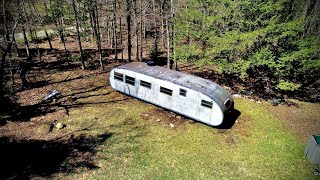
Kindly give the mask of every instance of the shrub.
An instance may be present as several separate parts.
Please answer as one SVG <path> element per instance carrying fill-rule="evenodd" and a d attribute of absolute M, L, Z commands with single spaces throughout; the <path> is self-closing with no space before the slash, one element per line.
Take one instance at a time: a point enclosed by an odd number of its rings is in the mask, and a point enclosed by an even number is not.
<path fill-rule="evenodd" d="M 285 81 L 281 81 L 277 84 L 277 88 L 284 91 L 294 91 L 300 88 L 301 86 L 300 84 L 296 84 L 291 82 Z"/>
<path fill-rule="evenodd" d="M 69 56 L 68 59 L 70 61 L 75 62 L 80 60 L 80 55 L 78 54 L 73 54 Z"/>

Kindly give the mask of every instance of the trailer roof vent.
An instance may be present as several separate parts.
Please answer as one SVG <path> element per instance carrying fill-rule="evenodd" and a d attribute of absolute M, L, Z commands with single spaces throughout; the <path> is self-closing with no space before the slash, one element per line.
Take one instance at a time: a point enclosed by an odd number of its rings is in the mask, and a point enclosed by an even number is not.
<path fill-rule="evenodd" d="M 154 61 L 148 61 L 146 62 L 148 66 L 155 66 L 156 65 Z"/>
<path fill-rule="evenodd" d="M 202 80 L 199 82 L 206 84 L 207 84 L 209 83 L 203 80 Z"/>
<path fill-rule="evenodd" d="M 173 74 L 172 73 L 171 77 L 177 78 L 181 77 L 180 76 Z"/>
<path fill-rule="evenodd" d="M 194 85 L 195 87 L 203 89 L 202 88 L 204 87 L 200 85 Z"/>

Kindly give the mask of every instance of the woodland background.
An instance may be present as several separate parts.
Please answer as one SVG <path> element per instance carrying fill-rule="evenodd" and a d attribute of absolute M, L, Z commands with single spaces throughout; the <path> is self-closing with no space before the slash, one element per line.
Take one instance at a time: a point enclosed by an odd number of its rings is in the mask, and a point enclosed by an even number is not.
<path fill-rule="evenodd" d="M 0 74 L 2 95 L 7 94 L 10 78 L 19 65 L 14 65 L 14 56 L 30 57 L 24 61 L 32 65 L 31 57 L 42 59 L 42 51 L 63 47 L 62 53 L 68 61 L 78 61 L 82 69 L 86 68 L 88 61 L 82 46 L 83 42 L 90 42 L 97 45 L 93 50 L 97 52 L 101 70 L 112 59 L 119 61 L 140 61 L 153 60 L 162 65 L 178 70 L 178 62 L 192 63 L 199 67 L 208 68 L 201 72 L 195 74 L 232 87 L 239 83 L 235 91 L 249 95 L 256 95 L 263 98 L 282 97 L 290 97 L 308 101 L 319 101 L 319 95 L 318 91 L 320 70 L 320 14 L 320 2 L 316 0 L 269 0 L 265 1 L 203 0 L 128 0 L 124 1 L 114 0 L 45 0 L 41 1 L 33 0 L 25 0 L 7 1 L 3 0 L 1 6 L 1 55 Z M 67 52 L 68 37 L 73 37 L 78 43 L 78 53 Z M 60 39 L 58 47 L 54 47 L 51 42 L 55 37 Z M 105 55 L 103 49 L 111 49 L 113 53 Z M 43 46 L 45 42 L 49 43 Z"/>

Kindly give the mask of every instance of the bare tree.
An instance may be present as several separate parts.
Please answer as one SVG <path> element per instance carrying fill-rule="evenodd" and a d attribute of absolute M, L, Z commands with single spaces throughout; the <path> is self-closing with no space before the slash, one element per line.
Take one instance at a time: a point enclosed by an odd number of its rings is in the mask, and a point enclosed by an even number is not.
<path fill-rule="evenodd" d="M 33 34 L 32 31 L 31 27 L 30 27 L 28 15 L 24 4 L 24 0 L 20 0 L 21 10 L 23 16 L 27 27 L 29 30 L 31 36 Z"/>
<path fill-rule="evenodd" d="M 64 14 L 63 9 L 63 5 L 60 1 L 56 0 L 50 0 L 50 6 L 52 11 L 52 15 L 55 20 L 55 24 L 58 30 L 60 38 L 60 40 L 63 44 L 64 47 L 65 57 L 67 57 L 67 52 L 65 40 L 64 33 L 63 18 Z"/>
<path fill-rule="evenodd" d="M 128 47 L 127 45 L 128 49 L 128 62 L 131 62 L 131 46 L 132 48 L 131 41 L 131 9 L 132 3 L 131 5 L 131 0 L 126 0 L 127 4 L 126 2 L 127 8 L 126 7 L 127 11 L 127 15 L 126 17 L 127 23 L 127 31 L 128 45 L 127 43 Z"/>
<path fill-rule="evenodd" d="M 142 7 L 143 2 L 144 1 L 140 0 L 140 55 L 139 57 L 141 62 L 143 58 L 143 49 L 144 45 L 143 40 L 143 32 L 142 27 L 143 29 L 143 23 L 142 25 L 143 21 L 142 18 L 144 10 L 143 12 Z"/>
<path fill-rule="evenodd" d="M 133 0 L 134 6 L 134 34 L 135 38 L 136 54 L 136 59 L 138 62 L 140 58 L 139 57 L 139 50 L 138 35 L 138 24 L 137 9 L 136 0 Z"/>
<path fill-rule="evenodd" d="M 171 66 L 170 63 L 171 65 L 170 54 L 170 50 L 171 52 L 170 45 L 170 39 L 169 24 L 168 17 L 166 17 L 166 27 L 167 43 L 167 67 L 168 69 L 172 68 L 169 66 Z"/>
<path fill-rule="evenodd" d="M 164 29 L 164 21 L 166 21 L 166 18 L 163 16 L 165 15 L 164 8 L 165 4 L 165 0 L 161 0 L 160 9 L 161 19 L 162 17 L 161 22 L 161 42 L 163 46 L 163 48 L 165 48 L 165 44 Z"/>
<path fill-rule="evenodd" d="M 38 20 L 39 22 L 42 26 L 45 33 L 46 37 L 48 41 L 49 46 L 51 50 L 53 49 L 51 41 L 47 31 L 43 23 L 42 17 L 41 17 L 39 12 L 36 6 L 35 5 L 34 0 L 31 0 L 32 4 L 36 14 L 37 14 Z M 47 8 L 46 3 L 43 3 L 45 4 L 45 8 L 46 6 Z"/>
<path fill-rule="evenodd" d="M 16 51 L 18 58 L 20 55 L 19 48 L 16 41 L 15 36 L 11 37 L 13 38 L 13 42 L 15 46 Z"/>
<path fill-rule="evenodd" d="M 6 14 L 5 5 L 6 7 L 5 0 L 2 0 L 2 4 L 3 18 L 4 26 L 5 30 L 4 28 L 5 34 L 5 45 L 7 45 L 8 40 L 9 42 L 9 37 L 8 28 Z"/>
<path fill-rule="evenodd" d="M 158 44 L 157 39 L 157 30 L 156 15 L 156 11 L 155 0 L 152 0 L 153 12 L 153 16 L 154 20 L 153 18 L 154 22 L 154 42 L 157 47 L 157 42 Z"/>
<path fill-rule="evenodd" d="M 107 41 L 110 45 L 111 39 L 110 31 L 109 24 L 110 24 L 109 19 L 110 18 L 107 13 L 107 27 L 106 25 L 107 33 Z M 111 44 L 112 44 L 112 43 L 111 42 Z"/>
<path fill-rule="evenodd" d="M 80 59 L 82 67 L 82 69 L 85 69 L 85 65 L 83 56 L 83 52 L 82 48 L 80 35 L 79 28 L 78 17 L 76 7 L 75 0 L 72 0 L 72 4 L 74 12 L 75 18 L 76 27 L 77 33 L 77 37 L 79 48 Z"/>
<path fill-rule="evenodd" d="M 21 18 L 20 14 L 19 16 L 14 22 L 14 24 L 11 30 L 7 29 L 5 31 L 6 35 L 5 33 L 6 38 L 3 39 L 7 42 L 3 43 L 5 44 L 4 48 L 1 44 L 0 47 L 0 51 L 2 55 L 1 57 L 0 68 L 0 87 L 1 91 L 3 88 L 4 82 L 3 84 L 4 76 L 4 72 L 6 64 L 6 56 L 10 53 L 14 40 L 12 37 L 14 37 L 14 35 L 15 31 L 18 26 L 19 22 Z M 8 27 L 5 20 L 5 27 Z M 11 35 L 11 40 L 10 37 L 10 33 Z M 5 7 L 4 5 L 3 8 Z"/>
<path fill-rule="evenodd" d="M 99 24 L 99 20 L 98 5 L 97 0 L 91 1 L 91 3 L 93 23 L 94 26 L 93 26 L 95 34 L 96 40 L 96 44 L 98 49 L 100 65 L 102 71 L 104 71 L 104 67 L 103 65 L 102 58 L 101 41 L 100 28 Z"/>
<path fill-rule="evenodd" d="M 175 70 L 178 70 L 178 67 L 177 62 L 175 56 L 175 13 L 173 0 L 171 0 L 170 3 L 170 8 L 172 19 L 172 26 L 171 30 L 172 34 L 171 40 L 172 38 L 171 43 L 172 41 L 172 47 L 173 61 L 175 64 Z M 171 64 L 171 68 L 172 70 L 172 66 Z"/>
<path fill-rule="evenodd" d="M 39 59 L 41 60 L 41 55 L 38 42 L 38 38 L 37 31 L 36 27 L 38 27 L 34 24 L 35 22 L 35 18 L 32 7 L 31 8 L 31 4 L 30 0 L 28 0 L 28 4 L 31 17 L 32 26 L 34 31 L 34 34 L 33 35 L 35 39 L 35 43 L 38 54 Z"/>
<path fill-rule="evenodd" d="M 26 51 L 28 57 L 30 57 L 29 43 L 27 38 L 25 24 L 22 25 L 22 30 L 24 39 L 24 43 Z M 17 2 L 17 6 L 19 17 L 22 17 L 22 11 L 19 0 L 15 1 Z"/>
<path fill-rule="evenodd" d="M 123 43 L 122 30 L 122 15 L 120 12 L 119 21 L 119 25 L 120 37 L 121 51 L 121 61 L 123 61 L 124 57 Z M 120 4 L 122 3 L 119 3 L 119 11 L 121 9 L 121 5 Z"/>
<path fill-rule="evenodd" d="M 90 7 L 89 12 L 89 16 L 91 28 L 92 36 L 92 41 L 94 41 L 96 34 L 95 35 L 94 25 L 94 21 L 92 13 L 92 6 L 91 8 L 92 4 L 92 1 L 90 1 L 89 9 Z"/>
<path fill-rule="evenodd" d="M 117 21 L 116 17 L 117 5 L 117 0 L 113 0 L 113 38 L 115 53 L 114 59 L 117 60 L 118 58 L 118 54 L 117 50 L 118 48 L 117 44 L 118 46 L 117 33 Z"/>
<path fill-rule="evenodd" d="M 10 31 L 7 22 L 7 13 L 10 14 L 5 10 L 6 4 L 4 0 L 2 2 L 3 19 L 4 27 L 4 36 L 3 41 L 4 39 L 4 45 L 11 48 L 12 44 L 15 44 L 17 51 L 18 54 L 18 49 L 17 45 L 15 41 L 14 34 L 12 36 L 12 42 L 10 39 Z M 12 84 L 14 84 L 14 78 L 12 68 L 10 68 L 11 80 Z M 4 68 L 5 62 L 5 55 L 2 59 L 1 63 Z M 11 59 L 11 54 L 9 54 L 9 58 Z M 2 79 L 3 75 L 1 74 L 0 78 Z M 0 69 L 3 71 L 4 71 L 4 69 Z M 5 54 L 6 54 L 6 52 L 2 53 Z M 8 62 L 11 64 L 11 61 Z M 0 81 L 1 83 L 2 85 L 2 81 Z M 9 51 L 11 51 L 10 48 Z M 13 85 L 12 86 L 13 88 Z M 2 89 L 2 86 L 1 87 Z"/>

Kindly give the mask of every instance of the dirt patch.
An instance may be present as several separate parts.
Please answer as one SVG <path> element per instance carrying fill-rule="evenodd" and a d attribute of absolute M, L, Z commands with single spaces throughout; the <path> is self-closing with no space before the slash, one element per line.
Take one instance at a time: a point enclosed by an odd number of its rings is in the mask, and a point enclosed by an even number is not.
<path fill-rule="evenodd" d="M 293 106 L 289 107 L 289 106 L 283 104 L 276 106 L 265 106 L 272 116 L 283 121 L 286 128 L 290 129 L 294 130 L 293 131 L 299 138 L 303 143 L 306 143 L 311 135 L 314 134 L 320 134 L 320 104 L 318 103 L 311 104 L 309 103 L 297 102 L 298 106 Z"/>
<path fill-rule="evenodd" d="M 144 113 L 140 115 L 142 119 L 146 120 L 150 120 L 155 122 L 156 123 L 162 123 L 160 124 L 170 125 L 170 123 L 174 125 L 174 127 L 180 127 L 185 126 L 185 124 L 189 122 L 186 118 L 180 115 L 169 111 L 159 107 L 154 107 L 152 110 L 146 113 Z M 167 126 L 169 127 L 171 126 Z"/>
<path fill-rule="evenodd" d="M 16 92 L 18 107 L 10 112 L 8 118 L 2 121 L 3 122 L 0 127 L 0 134 L 3 136 L 13 137 L 19 139 L 33 139 L 50 140 L 64 133 L 65 132 L 53 133 L 39 133 L 39 128 L 45 125 L 61 120 L 66 117 L 72 108 L 79 108 L 94 104 L 107 103 L 105 96 L 111 93 L 107 89 L 106 85 L 108 84 L 108 73 L 110 69 L 117 64 L 106 65 L 106 72 L 101 72 L 99 69 L 95 70 L 81 70 L 79 65 L 74 62 L 67 62 L 58 60 L 55 53 L 47 54 L 48 60 L 44 61 L 36 61 L 30 62 L 32 65 L 28 71 L 29 81 L 29 86 L 24 90 L 17 89 L 17 94 Z M 43 97 L 50 91 L 57 90 L 62 93 L 60 97 L 57 101 L 49 102 L 42 102 Z M 15 77 L 16 81 L 16 87 L 20 87 L 20 82 L 18 77 Z"/>
<path fill-rule="evenodd" d="M 234 145 L 238 143 L 238 139 L 234 136 L 230 135 L 231 136 L 227 136 L 226 140 L 225 138 L 225 143 L 229 145 Z"/>
<path fill-rule="evenodd" d="M 223 134 L 227 132 L 227 129 L 218 129 L 218 132 L 219 134 Z"/>

